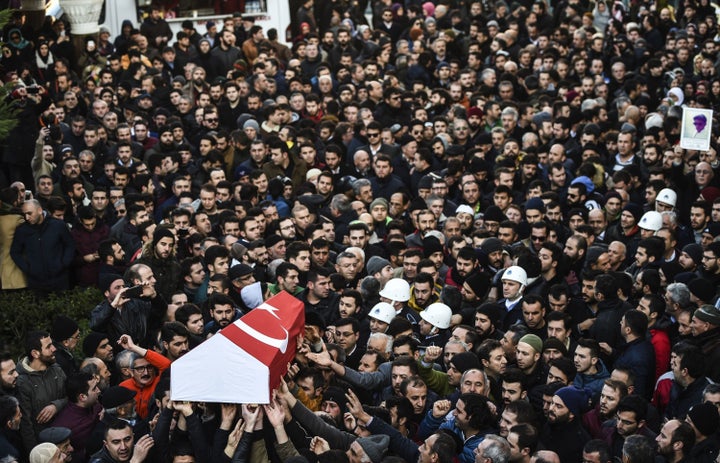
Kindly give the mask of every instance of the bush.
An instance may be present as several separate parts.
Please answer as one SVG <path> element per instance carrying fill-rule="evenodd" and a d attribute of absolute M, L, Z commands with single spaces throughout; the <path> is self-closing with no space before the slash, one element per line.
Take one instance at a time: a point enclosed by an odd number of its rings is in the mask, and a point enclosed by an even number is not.
<path fill-rule="evenodd" d="M 89 330 L 88 326 L 91 311 L 103 298 L 102 294 L 98 288 L 77 288 L 60 293 L 54 293 L 43 299 L 39 299 L 32 291 L 25 290 L 0 292 L 0 305 L 3 309 L 0 313 L 0 344 L 3 350 L 16 354 L 22 353 L 24 339 L 27 332 L 38 329 L 49 331 L 53 318 L 58 315 L 63 314 L 75 320 L 80 327 L 82 338 Z"/>

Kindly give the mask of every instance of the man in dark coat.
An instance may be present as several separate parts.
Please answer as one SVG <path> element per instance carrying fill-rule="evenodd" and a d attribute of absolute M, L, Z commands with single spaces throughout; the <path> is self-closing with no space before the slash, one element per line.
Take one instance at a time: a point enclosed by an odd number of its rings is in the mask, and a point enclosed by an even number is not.
<path fill-rule="evenodd" d="M 73 260 L 75 252 L 75 244 L 65 223 L 52 217 L 44 210 L 36 199 L 25 202 L 22 206 L 22 212 L 26 222 L 18 227 L 15 233 L 10 252 L 11 257 L 18 267 L 26 274 L 28 281 L 28 287 L 42 292 L 61 291 L 69 288 L 69 268 Z"/>

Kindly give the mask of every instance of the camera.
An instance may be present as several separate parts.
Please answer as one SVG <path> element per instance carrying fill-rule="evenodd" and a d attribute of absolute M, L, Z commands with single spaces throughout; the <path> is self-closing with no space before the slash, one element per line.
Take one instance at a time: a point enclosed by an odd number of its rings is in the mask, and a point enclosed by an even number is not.
<path fill-rule="evenodd" d="M 39 93 L 40 90 L 38 86 L 34 85 L 26 87 L 26 92 L 29 94 L 35 94 Z"/>

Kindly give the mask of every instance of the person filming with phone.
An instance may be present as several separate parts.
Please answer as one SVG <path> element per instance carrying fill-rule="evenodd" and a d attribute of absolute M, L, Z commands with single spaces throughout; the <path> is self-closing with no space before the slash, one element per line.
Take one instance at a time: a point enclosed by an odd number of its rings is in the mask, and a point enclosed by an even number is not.
<path fill-rule="evenodd" d="M 155 290 L 156 279 L 152 270 L 149 266 L 142 264 L 135 264 L 128 268 L 124 277 L 108 274 L 101 276 L 100 287 L 104 291 L 105 299 L 95 307 L 91 313 L 90 322 L 90 329 L 106 333 L 114 346 L 122 335 L 126 334 L 137 340 L 138 344 L 142 346 L 148 346 L 152 344 L 148 337 L 150 332 L 155 328 L 159 328 L 167 306 L 164 300 Z"/>

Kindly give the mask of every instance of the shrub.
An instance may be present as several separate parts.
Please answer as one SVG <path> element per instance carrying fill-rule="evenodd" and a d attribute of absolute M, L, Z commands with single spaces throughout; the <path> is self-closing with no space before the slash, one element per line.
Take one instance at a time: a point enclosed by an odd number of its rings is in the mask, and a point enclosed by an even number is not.
<path fill-rule="evenodd" d="M 14 354 L 20 354 L 23 349 L 23 341 L 27 332 L 37 329 L 49 330 L 54 317 L 61 314 L 68 316 L 77 322 L 80 328 L 82 338 L 89 330 L 88 326 L 91 311 L 103 298 L 102 294 L 98 288 L 76 288 L 60 293 L 54 293 L 40 300 L 32 291 L 25 290 L 0 292 L 0 344 L 1 348 Z"/>

